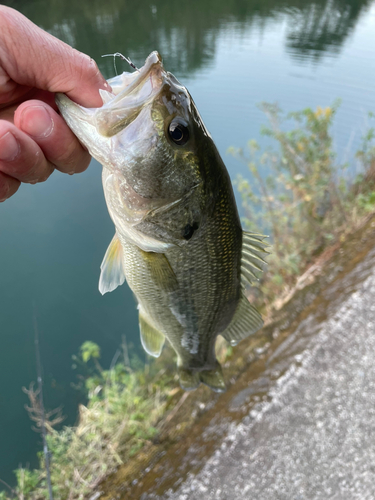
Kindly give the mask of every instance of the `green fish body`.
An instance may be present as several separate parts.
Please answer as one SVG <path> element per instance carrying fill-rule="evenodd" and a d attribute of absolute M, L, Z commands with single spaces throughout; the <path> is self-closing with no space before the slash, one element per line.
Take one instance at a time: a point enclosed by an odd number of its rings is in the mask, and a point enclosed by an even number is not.
<path fill-rule="evenodd" d="M 63 116 L 72 130 L 95 158 L 103 164 L 103 187 L 109 212 L 115 225 L 116 232 L 102 263 L 99 289 L 103 293 L 113 290 L 126 280 L 138 300 L 140 332 L 143 347 L 152 356 L 159 357 L 166 337 L 176 352 L 181 386 L 187 390 L 196 388 L 202 381 L 216 391 L 226 390 L 221 370 L 215 355 L 215 341 L 219 334 L 234 345 L 262 327 L 262 319 L 244 295 L 245 288 L 262 268 L 265 245 L 261 236 L 242 231 L 229 175 L 188 91 L 163 66 L 159 54 L 152 52 L 140 70 L 130 74 L 125 73 L 108 81 L 113 92 L 102 91 L 103 107 L 95 109 L 87 109 L 77 105 L 60 93 L 56 100 Z"/>

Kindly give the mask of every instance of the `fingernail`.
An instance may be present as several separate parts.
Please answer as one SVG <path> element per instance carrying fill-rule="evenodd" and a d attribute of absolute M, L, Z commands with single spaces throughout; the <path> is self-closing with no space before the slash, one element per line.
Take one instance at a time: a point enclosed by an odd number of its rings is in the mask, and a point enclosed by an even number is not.
<path fill-rule="evenodd" d="M 0 138 L 0 160 L 7 161 L 11 161 L 15 159 L 18 155 L 20 151 L 20 145 L 13 134 L 10 132 L 8 132 Z"/>
<path fill-rule="evenodd" d="M 112 88 L 108 83 L 107 81 L 104 81 L 103 85 L 105 90 L 110 91 L 108 92 L 112 92 Z"/>
<path fill-rule="evenodd" d="M 49 136 L 52 132 L 54 127 L 54 123 L 50 115 L 46 109 L 42 106 L 28 106 L 22 111 L 20 119 L 20 123 L 21 129 L 29 135 L 36 138 L 45 138 Z"/>

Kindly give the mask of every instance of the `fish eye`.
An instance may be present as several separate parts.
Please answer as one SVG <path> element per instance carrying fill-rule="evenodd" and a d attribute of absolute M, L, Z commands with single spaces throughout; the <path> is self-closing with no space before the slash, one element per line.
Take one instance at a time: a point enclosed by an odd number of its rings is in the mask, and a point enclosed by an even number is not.
<path fill-rule="evenodd" d="M 178 145 L 185 145 L 189 139 L 189 132 L 188 127 L 184 124 L 178 121 L 172 121 L 169 126 L 168 130 L 169 136 L 174 143 Z"/>

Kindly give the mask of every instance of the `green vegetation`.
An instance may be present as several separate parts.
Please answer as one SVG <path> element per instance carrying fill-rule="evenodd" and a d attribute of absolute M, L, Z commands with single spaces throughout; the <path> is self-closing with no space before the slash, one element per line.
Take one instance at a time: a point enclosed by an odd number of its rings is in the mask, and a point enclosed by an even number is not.
<path fill-rule="evenodd" d="M 356 156 L 362 171 L 355 179 L 349 177 L 347 165 L 338 165 L 332 146 L 330 128 L 338 107 L 336 102 L 332 107 L 314 110 L 308 109 L 287 115 L 286 125 L 277 106 L 266 104 L 262 105 L 271 125 L 262 132 L 278 143 L 278 149 L 261 152 L 257 141 L 248 141 L 248 153 L 231 147 L 232 154 L 249 166 L 250 178 L 238 180 L 238 187 L 242 195 L 246 214 L 245 223 L 251 231 L 271 234 L 273 249 L 268 258 L 268 268 L 261 281 L 257 299 L 260 306 L 273 304 L 275 299 L 292 288 L 298 277 L 327 247 L 344 239 L 375 206 L 375 129 L 371 128 L 363 139 L 361 147 Z M 47 440 L 51 456 L 51 475 L 55 500 L 76 500 L 86 498 L 112 470 L 126 462 L 144 446 L 157 438 L 163 416 L 176 405 L 177 381 L 175 374 L 173 355 L 171 351 L 145 367 L 134 356 L 130 362 L 125 341 L 109 370 L 104 370 L 100 363 L 100 347 L 96 344 L 87 340 L 82 346 L 79 355 L 74 357 L 74 364 L 86 372 L 81 385 L 87 398 L 87 405 L 80 405 L 78 426 L 54 429 L 62 420 L 60 411 L 46 413 Z M 40 468 L 32 470 L 21 468 L 16 471 L 17 486 L 9 491 L 0 493 L 0 500 L 18 499 L 37 500 L 47 499 L 46 477 L 43 454 L 39 453 Z M 29 415 L 39 429 L 41 425 L 41 411 L 37 393 L 32 386 L 26 392 L 30 399 Z M 232 348 L 220 337 L 217 343 L 218 358 L 222 363 L 231 354 Z M 296 123 L 295 129 L 285 130 L 291 119 Z"/>
<path fill-rule="evenodd" d="M 246 153 L 241 149 L 231 148 L 230 153 L 247 165 L 251 174 L 248 179 L 239 178 L 237 184 L 242 197 L 246 216 L 244 223 L 252 231 L 270 235 L 273 247 L 268 259 L 267 271 L 262 277 L 257 295 L 259 303 L 270 307 L 277 298 L 289 291 L 296 282 L 297 277 L 329 246 L 345 239 L 347 234 L 355 229 L 364 216 L 375 209 L 375 164 L 374 127 L 363 138 L 361 147 L 356 156 L 361 172 L 355 179 L 350 177 L 348 166 L 338 164 L 332 146 L 331 126 L 339 105 L 337 101 L 332 107 L 323 108 L 319 107 L 314 111 L 309 108 L 289 114 L 284 119 L 277 105 L 261 104 L 271 126 L 262 129 L 262 133 L 278 142 L 278 151 L 270 149 L 262 152 L 257 142 L 250 139 Z M 294 128 L 285 130 L 290 121 L 294 121 Z"/>
<path fill-rule="evenodd" d="M 46 426 L 48 431 L 47 442 L 52 459 L 50 470 L 55 500 L 83 499 L 112 471 L 131 457 L 148 442 L 152 441 L 157 433 L 156 425 L 167 408 L 176 384 L 172 374 L 167 374 L 167 368 L 161 368 L 157 362 L 145 367 L 135 356 L 130 362 L 125 344 L 109 370 L 104 370 L 99 363 L 100 349 L 98 345 L 88 341 L 82 345 L 79 356 L 74 356 L 74 361 L 91 374 L 84 378 L 84 386 L 88 401 L 86 405 L 79 405 L 79 424 L 74 427 L 66 427 L 58 431 L 53 428 L 54 424 L 47 416 Z M 39 452 L 40 468 L 35 470 L 21 469 L 16 470 L 17 486 L 8 493 L 0 493 L 0 500 L 12 498 L 32 500 L 40 500 L 48 498 L 43 453 Z M 37 395 L 32 389 L 27 391 L 30 401 L 29 413 L 33 421 L 40 427 L 40 412 Z"/>

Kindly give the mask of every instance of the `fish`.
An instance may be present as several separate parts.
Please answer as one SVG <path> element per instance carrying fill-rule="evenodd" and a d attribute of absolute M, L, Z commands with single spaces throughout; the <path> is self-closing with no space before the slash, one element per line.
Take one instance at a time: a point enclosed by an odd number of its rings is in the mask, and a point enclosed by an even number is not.
<path fill-rule="evenodd" d="M 85 108 L 73 102 L 65 94 L 57 94 L 56 101 L 61 114 L 73 132 L 96 160 L 103 165 L 102 182 L 108 210 L 115 227 L 115 234 L 105 254 L 101 267 L 99 289 L 102 294 L 113 291 L 126 280 L 138 303 L 140 338 L 144 349 L 151 356 L 158 357 L 167 338 L 177 356 L 177 367 L 181 388 L 191 391 L 203 383 L 218 393 L 226 390 L 222 369 L 215 355 L 215 343 L 219 334 L 233 345 L 259 330 L 263 324 L 262 317 L 246 297 L 246 290 L 264 269 L 266 248 L 265 236 L 248 232 L 242 229 L 229 174 L 188 90 L 164 66 L 160 55 L 155 50 L 147 58 L 143 67 L 130 73 L 125 72 L 107 81 L 112 90 L 100 90 L 103 103 L 101 108 Z"/>

